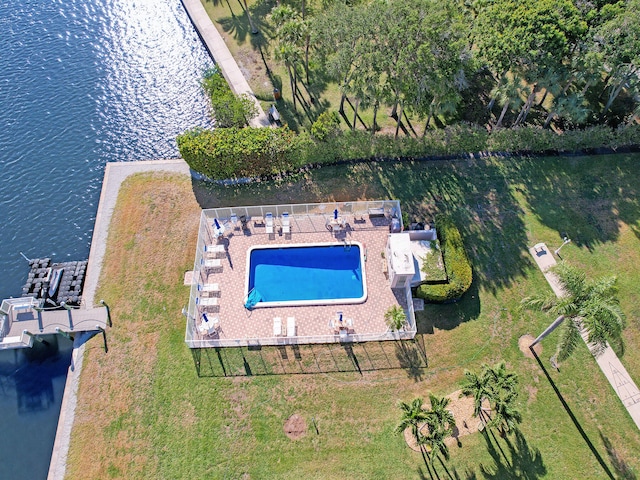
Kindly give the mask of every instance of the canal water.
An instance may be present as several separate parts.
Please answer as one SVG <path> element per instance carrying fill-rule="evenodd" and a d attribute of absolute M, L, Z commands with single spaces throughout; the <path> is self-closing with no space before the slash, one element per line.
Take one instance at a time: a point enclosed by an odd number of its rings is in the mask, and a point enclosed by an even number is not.
<path fill-rule="evenodd" d="M 87 259 L 106 162 L 178 157 L 175 136 L 191 126 L 211 126 L 204 94 L 198 84 L 203 72 L 213 64 L 178 0 L 3 0 L 0 4 L 0 202 L 0 298 L 19 296 L 29 267 L 19 251 L 30 257 L 51 256 L 55 262 Z M 48 346 L 40 346 L 31 351 L 0 351 L 0 463 L 2 479 L 46 479 L 71 349 L 70 342 L 60 337 Z"/>

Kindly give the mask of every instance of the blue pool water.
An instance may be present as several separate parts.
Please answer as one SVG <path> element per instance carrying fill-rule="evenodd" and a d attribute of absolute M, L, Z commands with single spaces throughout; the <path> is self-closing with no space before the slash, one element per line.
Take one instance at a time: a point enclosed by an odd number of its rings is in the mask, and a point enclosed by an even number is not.
<path fill-rule="evenodd" d="M 347 249 L 342 245 L 324 245 L 322 246 L 303 246 L 253 249 L 250 253 L 249 266 L 248 291 L 255 289 L 261 294 L 262 302 L 258 306 L 274 302 L 303 302 L 307 304 L 315 302 L 319 304 L 330 303 L 344 303 L 345 300 L 364 301 L 365 291 L 360 249 L 356 244 Z"/>

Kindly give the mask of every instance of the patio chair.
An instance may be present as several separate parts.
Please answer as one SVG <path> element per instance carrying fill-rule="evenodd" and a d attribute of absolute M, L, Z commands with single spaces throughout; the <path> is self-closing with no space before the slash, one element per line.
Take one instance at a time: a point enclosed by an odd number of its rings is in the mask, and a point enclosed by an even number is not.
<path fill-rule="evenodd" d="M 197 297 L 196 300 L 196 305 L 204 307 L 213 306 L 218 306 L 218 298 L 216 297 Z"/>
<path fill-rule="evenodd" d="M 210 335 L 215 334 L 219 325 L 219 318 L 216 316 L 209 319 L 206 313 L 202 313 L 202 320 L 198 327 L 199 332 L 203 335 Z"/>
<path fill-rule="evenodd" d="M 229 223 L 232 227 L 233 228 L 235 228 L 236 227 L 238 222 L 238 218 L 236 214 L 234 213 L 233 212 L 230 216 Z"/>
<path fill-rule="evenodd" d="M 271 212 L 267 212 L 264 218 L 265 219 L 266 231 L 267 234 L 273 234 L 274 232 L 274 228 L 273 215 Z"/>
<path fill-rule="evenodd" d="M 220 259 L 201 259 L 201 264 L 204 268 L 213 269 L 220 269 L 222 268 L 222 264 Z"/>
<path fill-rule="evenodd" d="M 273 335 L 276 336 L 281 336 L 282 334 L 282 321 L 281 317 L 274 317 L 273 322 Z"/>
<path fill-rule="evenodd" d="M 292 337 L 296 336 L 296 326 L 295 317 L 288 317 L 287 320 L 287 335 L 288 337 Z"/>
<path fill-rule="evenodd" d="M 284 212 L 282 215 L 282 230 L 283 234 L 289 234 L 291 233 L 290 226 L 290 220 L 288 212 Z"/>
<path fill-rule="evenodd" d="M 214 293 L 219 293 L 220 291 L 219 284 L 217 283 L 207 283 L 205 284 L 199 284 L 198 283 L 197 288 L 199 292 Z"/>
<path fill-rule="evenodd" d="M 225 227 L 224 224 L 220 224 L 220 223 L 217 218 L 214 218 L 213 228 L 214 238 L 217 239 L 223 236 L 225 231 Z"/>
<path fill-rule="evenodd" d="M 220 254 L 224 254 L 225 252 L 225 246 L 221 244 L 212 244 L 210 245 L 205 245 L 204 248 L 204 253 L 207 255 L 212 255 L 215 257 L 219 255 Z"/>

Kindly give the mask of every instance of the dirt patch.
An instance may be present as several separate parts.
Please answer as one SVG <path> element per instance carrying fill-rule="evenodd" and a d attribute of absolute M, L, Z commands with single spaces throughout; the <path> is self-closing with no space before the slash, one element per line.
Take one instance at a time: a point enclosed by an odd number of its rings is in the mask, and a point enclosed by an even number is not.
<path fill-rule="evenodd" d="M 526 387 L 528 394 L 529 398 L 529 402 L 531 402 L 535 401 L 537 397 L 537 393 L 538 389 L 535 387 L 527 385 Z"/>
<path fill-rule="evenodd" d="M 518 341 L 518 344 L 521 351 L 527 358 L 535 358 L 529 347 L 535 339 L 531 334 L 527 334 L 520 337 Z M 539 343 L 534 346 L 534 350 L 538 357 L 541 355 L 542 349 L 542 345 Z"/>
<path fill-rule="evenodd" d="M 447 408 L 453 415 L 455 420 L 455 424 L 452 435 L 445 439 L 445 443 L 449 446 L 458 444 L 460 437 L 474 433 L 478 431 L 481 423 L 479 419 L 473 416 L 474 406 L 473 398 L 464 396 L 460 399 L 461 389 L 447 396 L 451 401 Z M 419 453 L 420 448 L 416 441 L 415 437 L 413 436 L 410 428 L 404 430 L 404 438 L 410 448 Z M 426 425 L 421 428 L 423 435 L 427 433 Z M 489 403 L 485 402 L 482 407 L 489 409 Z"/>
<path fill-rule="evenodd" d="M 297 440 L 305 436 L 307 431 L 307 425 L 305 419 L 301 416 L 297 414 L 294 414 L 288 418 L 284 425 L 284 431 L 287 436 L 288 437 L 293 440 Z"/>

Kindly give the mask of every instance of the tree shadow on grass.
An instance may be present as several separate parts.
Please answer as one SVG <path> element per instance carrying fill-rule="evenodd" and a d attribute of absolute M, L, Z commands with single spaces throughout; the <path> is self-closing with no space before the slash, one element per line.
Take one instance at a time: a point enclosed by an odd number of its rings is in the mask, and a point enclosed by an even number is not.
<path fill-rule="evenodd" d="M 523 479 L 532 480 L 543 477 L 547 472 L 540 451 L 534 448 L 531 448 L 523 435 L 519 430 L 515 430 L 513 440 L 508 438 L 502 439 L 506 447 L 506 452 L 502 447 L 499 440 L 491 432 L 483 431 L 483 436 L 487 444 L 488 451 L 494 462 L 494 466 L 486 466 L 480 463 L 480 469 L 485 478 L 498 480 L 509 479 Z"/>
<path fill-rule="evenodd" d="M 566 401 L 534 349 L 530 346 L 530 350 L 539 366 L 555 392 L 562 405 L 579 432 L 583 439 L 602 468 L 604 473 L 608 478 L 613 479 L 614 477 L 608 466 L 586 433 Z"/>
<path fill-rule="evenodd" d="M 512 178 L 524 186 L 521 190 L 531 209 L 545 226 L 568 235 L 575 244 L 591 249 L 597 244 L 616 241 L 620 233 L 620 221 L 629 225 L 640 239 L 640 232 L 637 223 L 640 218 L 640 208 L 637 202 L 640 173 L 637 167 L 638 155 L 610 155 L 606 156 L 528 158 L 510 165 Z"/>
<path fill-rule="evenodd" d="M 372 162 L 322 167 L 287 177 L 283 180 L 225 187 L 212 185 L 193 187 L 196 198 L 202 206 L 231 206 L 342 201 L 391 198 L 400 200 L 402 209 L 412 217 L 430 223 L 438 212 L 452 216 L 462 234 L 473 267 L 475 293 L 484 288 L 492 293 L 511 285 L 514 280 L 524 275 L 532 265 L 528 252 L 527 230 L 523 213 L 505 175 L 505 168 L 501 160 L 481 159 L 476 161 Z M 478 296 L 469 291 L 461 301 L 477 300 Z M 465 306 L 469 311 L 480 309 L 478 304 L 473 308 Z"/>
<path fill-rule="evenodd" d="M 249 12 L 252 21 L 258 32 L 257 34 L 252 34 L 248 17 L 241 0 L 230 0 L 234 14 L 230 17 L 219 18 L 217 22 L 222 28 L 224 32 L 231 34 L 237 44 L 241 45 L 249 41 L 253 48 L 257 49 L 261 47 L 267 48 L 273 35 L 273 28 L 266 19 L 271 10 L 272 6 L 267 2 L 259 2 L 249 7 Z"/>
<path fill-rule="evenodd" d="M 435 328 L 442 330 L 452 330 L 462 323 L 478 318 L 481 312 L 481 307 L 479 294 L 477 284 L 479 282 L 473 282 L 470 288 L 458 302 L 449 304 L 426 304 L 424 312 L 416 312 L 416 320 L 419 333 L 433 334 Z"/>
<path fill-rule="evenodd" d="M 421 337 L 413 341 L 396 341 L 395 352 L 397 360 L 401 368 L 405 370 L 408 376 L 416 382 L 420 381 L 424 378 L 425 370 L 428 365 L 428 361 L 426 353 L 424 350 L 424 345 L 420 343 Z"/>
<path fill-rule="evenodd" d="M 430 223 L 438 212 L 452 217 L 463 236 L 465 247 L 473 265 L 474 278 L 479 288 L 485 288 L 492 292 L 510 285 L 514 279 L 522 275 L 531 264 L 527 256 L 527 238 L 523 212 L 518 203 L 505 172 L 503 161 L 510 162 L 515 160 L 478 159 L 472 160 L 414 162 L 371 164 L 368 181 L 377 183 L 387 198 L 399 198 L 404 212 L 412 217 Z"/>
<path fill-rule="evenodd" d="M 637 477 L 625 460 L 619 454 L 609 439 L 600 432 L 600 436 L 602 441 L 605 446 L 609 459 L 615 471 L 617 478 L 621 480 L 636 480 Z"/>

